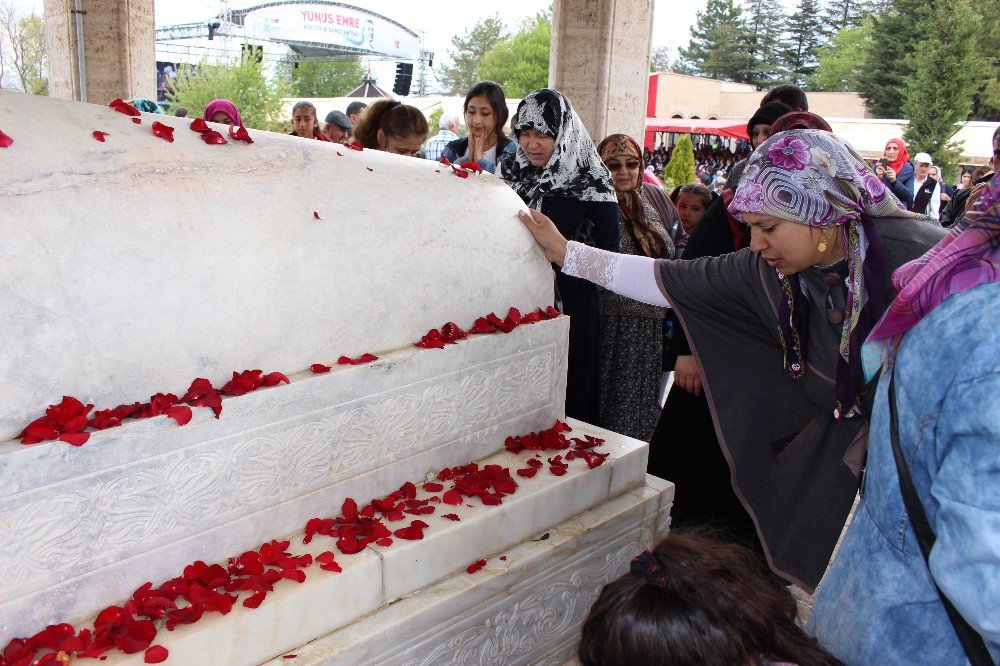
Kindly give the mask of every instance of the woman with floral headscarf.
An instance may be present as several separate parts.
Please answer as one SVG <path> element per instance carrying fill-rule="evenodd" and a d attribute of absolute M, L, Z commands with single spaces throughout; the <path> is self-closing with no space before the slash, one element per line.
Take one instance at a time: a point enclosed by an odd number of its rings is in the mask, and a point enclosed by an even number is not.
<path fill-rule="evenodd" d="M 609 253 L 565 240 L 543 215 L 521 213 L 522 220 L 546 251 L 547 258 L 563 266 L 564 273 L 589 279 L 615 292 L 647 303 L 672 306 L 684 327 L 704 380 L 704 389 L 722 450 L 729 464 L 735 491 L 753 520 L 770 565 L 778 574 L 810 591 L 823 574 L 852 505 L 863 458 L 867 423 L 859 347 L 891 298 L 890 271 L 926 252 L 944 233 L 926 218 L 903 210 L 862 158 L 842 140 L 823 130 L 793 130 L 774 135 L 754 151 L 729 210 L 752 230 L 750 247 L 734 253 L 691 261 L 670 261 Z"/>
<path fill-rule="evenodd" d="M 519 142 L 516 151 L 501 155 L 496 171 L 518 194 L 529 207 L 540 211 L 553 221 L 560 233 L 588 246 L 617 252 L 619 248 L 619 205 L 610 173 L 601 160 L 588 133 L 566 97 L 555 89 L 541 89 L 528 95 L 519 103 L 514 130 Z M 601 417 L 600 395 L 601 353 L 598 288 L 586 280 L 564 274 L 556 267 L 556 285 L 562 311 L 570 317 L 566 407 L 566 415 L 597 424 Z"/>
<path fill-rule="evenodd" d="M 862 498 L 841 548 L 814 605 L 810 628 L 827 648 L 847 664 L 963 664 L 968 662 L 941 598 L 946 600 L 992 653 L 991 664 L 1000 656 L 1000 413 L 996 398 L 1000 389 L 1000 237 L 1000 178 L 994 178 L 967 217 L 962 218 L 942 241 L 922 257 L 898 269 L 892 277 L 899 294 L 869 336 L 862 352 L 866 375 L 882 374 L 872 412 L 870 445 Z M 890 405 L 893 401 L 898 420 L 898 443 L 918 501 L 935 536 L 925 564 L 904 501 L 890 434 Z"/>
<path fill-rule="evenodd" d="M 667 310 L 620 296 L 609 291 L 601 291 L 600 299 L 601 345 L 601 418 L 598 425 L 643 441 L 650 439 L 660 412 L 659 398 L 663 348 L 662 326 Z M 675 249 L 667 230 L 678 218 L 676 209 L 660 187 L 643 183 L 644 166 L 641 149 L 635 140 L 625 134 L 614 134 L 605 138 L 597 147 L 600 157 L 611 172 L 620 208 L 620 249 L 621 253 L 667 259 L 675 259 Z"/>

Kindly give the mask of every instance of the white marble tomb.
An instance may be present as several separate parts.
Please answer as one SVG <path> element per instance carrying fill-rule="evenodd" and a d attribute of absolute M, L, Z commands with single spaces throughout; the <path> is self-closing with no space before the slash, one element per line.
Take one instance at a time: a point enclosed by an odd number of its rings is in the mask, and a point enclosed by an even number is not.
<path fill-rule="evenodd" d="M 168 580 L 193 561 L 220 562 L 273 538 L 291 538 L 295 554 L 336 550 L 325 536 L 302 546 L 301 531 L 308 518 L 334 516 L 347 496 L 366 502 L 443 468 L 479 460 L 518 466 L 503 438 L 545 428 L 564 415 L 567 317 L 520 326 L 508 334 L 474 335 L 440 351 L 412 346 L 426 331 L 452 320 L 465 329 L 486 312 L 529 311 L 551 303 L 550 268 L 515 216 L 522 203 L 504 184 L 486 174 L 462 178 L 430 162 L 251 130 L 254 144 L 207 145 L 182 119 L 142 114 L 140 124 L 109 108 L 0 91 L 0 130 L 15 141 L 0 152 L 0 644 L 61 621 L 84 627 L 105 606 L 123 603 L 140 584 Z M 345 570 L 337 575 L 310 567 L 306 583 L 279 585 L 257 610 L 241 607 L 156 636 L 174 664 L 346 663 L 560 663 L 573 654 L 579 624 L 601 584 L 625 571 L 629 557 L 666 531 L 673 486 L 645 475 L 646 444 L 574 422 L 574 430 L 606 437 L 606 464 L 591 471 L 577 461 L 563 477 L 541 472 L 495 507 L 455 507 L 460 523 L 429 515 L 426 538 L 336 557 Z M 23 446 L 15 435 L 66 394 L 103 409 L 169 391 L 181 396 L 196 376 L 222 386 L 235 369 L 285 372 L 291 383 L 225 398 L 220 419 L 201 407 L 183 428 L 163 415 L 92 433 L 81 448 L 54 440 Z M 176 128 L 172 144 L 150 133 L 154 120 Z M 377 354 L 371 364 L 337 366 L 337 357 Z M 142 655 L 109 654 L 108 664 L 142 663 Z M 467 575 L 466 566 L 487 557 L 487 568 Z M 329 374 L 310 373 L 313 362 L 335 366 Z"/>

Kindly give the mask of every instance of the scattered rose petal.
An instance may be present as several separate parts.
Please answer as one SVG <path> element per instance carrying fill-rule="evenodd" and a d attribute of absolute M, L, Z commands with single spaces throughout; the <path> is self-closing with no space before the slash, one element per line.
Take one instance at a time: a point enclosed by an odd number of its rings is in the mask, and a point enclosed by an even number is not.
<path fill-rule="evenodd" d="M 500 559 L 502 561 L 507 561 L 507 557 L 505 556 L 500 556 L 499 560 Z"/>
<path fill-rule="evenodd" d="M 348 144 L 344 144 L 348 148 L 353 149 L 351 150 L 361 151 L 363 150 L 363 146 L 358 142 L 353 142 Z"/>
<path fill-rule="evenodd" d="M 445 492 L 442 497 L 442 501 L 446 504 L 453 505 L 459 505 L 463 503 L 462 497 L 460 493 L 453 489 Z"/>
<path fill-rule="evenodd" d="M 481 559 L 470 565 L 466 570 L 468 574 L 473 574 L 477 572 L 483 568 L 486 564 L 486 559 Z"/>
<path fill-rule="evenodd" d="M 222 134 L 214 130 L 209 129 L 201 133 L 201 138 L 205 143 L 213 145 L 219 145 L 228 144 L 228 141 L 224 138 Z"/>
<path fill-rule="evenodd" d="M 451 166 L 451 163 L 449 159 L 444 155 L 442 155 L 439 162 L 445 166 Z"/>
<path fill-rule="evenodd" d="M 151 127 L 151 130 L 153 134 L 169 142 L 174 142 L 173 132 L 174 134 L 174 128 L 168 125 L 161 123 L 158 121 L 154 121 Z"/>
<path fill-rule="evenodd" d="M 461 162 L 459 166 L 464 169 L 478 173 L 482 173 L 483 169 L 477 162 L 471 161 L 467 161 L 465 162 Z"/>
<path fill-rule="evenodd" d="M 188 390 L 180 401 L 196 407 L 207 407 L 212 409 L 218 420 L 222 410 L 222 399 L 220 394 L 211 384 L 208 379 L 200 378 L 196 378 L 192 383 Z"/>
<path fill-rule="evenodd" d="M 373 172 L 373 169 L 371 167 L 367 167 L 366 165 L 366 169 L 370 172 Z"/>
<path fill-rule="evenodd" d="M 140 117 L 132 117 L 132 119 L 131 119 L 134 124 L 141 124 L 141 122 L 142 122 Z"/>
<path fill-rule="evenodd" d="M 283 655 L 283 659 L 292 659 L 297 658 L 297 654 L 286 654 L 288 655 Z"/>
<path fill-rule="evenodd" d="M 334 553 L 330 551 L 325 551 L 316 557 L 316 562 L 322 570 L 340 573 L 342 570 L 341 566 L 336 562 Z"/>
<path fill-rule="evenodd" d="M 343 154 L 338 151 L 335 151 L 338 156 L 343 156 Z"/>
<path fill-rule="evenodd" d="M 447 514 L 443 514 L 442 517 L 452 521 L 460 521 L 460 519 L 458 515 L 454 513 L 451 513 Z"/>
<path fill-rule="evenodd" d="M 441 483 L 431 482 L 429 483 L 425 483 L 422 487 L 425 491 L 434 493 L 442 491 L 444 487 Z"/>
<path fill-rule="evenodd" d="M 318 212 L 314 211 L 313 214 L 315 220 L 321 220 L 321 218 Z"/>
<path fill-rule="evenodd" d="M 387 537 L 376 540 L 376 544 L 380 546 L 387 547 L 392 546 L 393 540 Z"/>
<path fill-rule="evenodd" d="M 79 432 L 75 433 L 65 433 L 59 436 L 59 440 L 70 444 L 73 446 L 81 446 L 88 441 L 91 433 L 85 432 Z"/>
<path fill-rule="evenodd" d="M 193 131 L 201 133 L 211 131 L 211 128 L 207 124 L 202 118 L 195 118 L 191 123 L 189 127 Z"/>
<path fill-rule="evenodd" d="M 242 126 L 232 125 L 229 128 L 229 135 L 232 139 L 250 144 L 254 143 L 253 139 L 250 136 L 246 128 Z"/>
<path fill-rule="evenodd" d="M 131 104 L 126 102 L 121 99 L 115 99 L 108 105 L 112 108 L 121 113 L 132 116 L 139 116 L 140 114 L 139 110 Z"/>
<path fill-rule="evenodd" d="M 377 360 L 380 358 L 370 353 L 366 353 L 361 356 L 353 359 L 346 356 L 339 357 L 338 364 L 343 365 L 356 365 L 368 363 Z"/>
<path fill-rule="evenodd" d="M 310 369 L 312 372 L 317 374 L 331 372 L 332 366 L 323 365 L 323 364 L 316 363 L 311 365 Z"/>
<path fill-rule="evenodd" d="M 530 468 L 519 469 L 515 472 L 521 477 L 530 478 L 534 477 L 537 472 L 537 468 L 529 467 Z"/>
<path fill-rule="evenodd" d="M 109 135 L 109 133 L 101 131 L 96 131 L 95 129 L 92 133 L 94 139 L 101 142 L 105 142 L 105 137 Z M 0 140 L 0 145 L 2 145 L 2 140 Z"/>
<path fill-rule="evenodd" d="M 161 663 L 167 659 L 169 654 L 168 650 L 162 646 L 154 645 L 146 650 L 144 654 L 144 662 L 151 664 Z"/>

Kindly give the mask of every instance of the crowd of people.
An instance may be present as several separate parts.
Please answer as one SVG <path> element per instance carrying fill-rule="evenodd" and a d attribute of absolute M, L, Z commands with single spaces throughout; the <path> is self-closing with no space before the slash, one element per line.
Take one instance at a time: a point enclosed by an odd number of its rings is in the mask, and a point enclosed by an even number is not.
<path fill-rule="evenodd" d="M 635 556 L 628 574 L 605 587 L 583 627 L 579 653 L 582 664 L 833 664 L 992 663 L 1000 654 L 1000 415 L 994 397 L 1000 389 L 999 279 L 1000 275 L 1000 131 L 994 134 L 991 164 L 962 174 L 958 188 L 949 191 L 927 152 L 911 156 L 902 138 L 887 140 L 884 157 L 871 165 L 809 110 L 804 91 L 788 85 L 770 90 L 748 122 L 746 150 L 700 146 L 695 159 L 713 181 L 685 184 L 668 195 L 646 169 L 662 168 L 670 151 L 645 149 L 634 137 L 614 133 L 594 143 L 566 95 L 547 87 L 525 96 L 511 120 L 501 86 L 485 80 L 468 90 L 461 114 L 443 113 L 434 137 L 422 112 L 390 99 L 330 112 L 322 126 L 308 101 L 293 105 L 292 135 L 323 141 L 348 142 L 401 155 L 474 162 L 509 185 L 530 211 L 518 213 L 554 266 L 553 297 L 570 320 L 566 415 L 650 442 L 649 471 L 676 484 L 671 533 L 652 550 Z M 807 627 L 801 626 L 788 584 L 812 593 L 823 582 Z M 238 110 L 227 100 L 215 100 L 203 112 L 207 121 L 241 124 Z M 673 371 L 674 383 L 661 409 L 662 372 Z M 838 556 L 835 547 L 854 510 Z"/>

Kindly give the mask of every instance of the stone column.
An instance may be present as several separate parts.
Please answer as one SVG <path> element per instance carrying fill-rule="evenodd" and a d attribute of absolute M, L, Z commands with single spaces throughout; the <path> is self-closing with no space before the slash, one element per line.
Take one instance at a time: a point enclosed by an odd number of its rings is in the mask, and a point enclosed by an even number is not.
<path fill-rule="evenodd" d="M 642 144 L 646 107 L 654 0 L 555 0 L 550 55 L 549 84 L 567 95 L 596 143 L 609 134 L 619 132 L 629 134 Z"/>
<path fill-rule="evenodd" d="M 154 0 L 82 0 L 83 35 L 86 93 L 86 101 L 104 105 L 116 98 L 130 99 L 136 97 L 155 98 Z M 60 98 L 82 100 L 77 54 L 77 33 L 73 0 L 45 0 L 44 4 L 47 51 L 50 81 L 50 95 Z"/>

